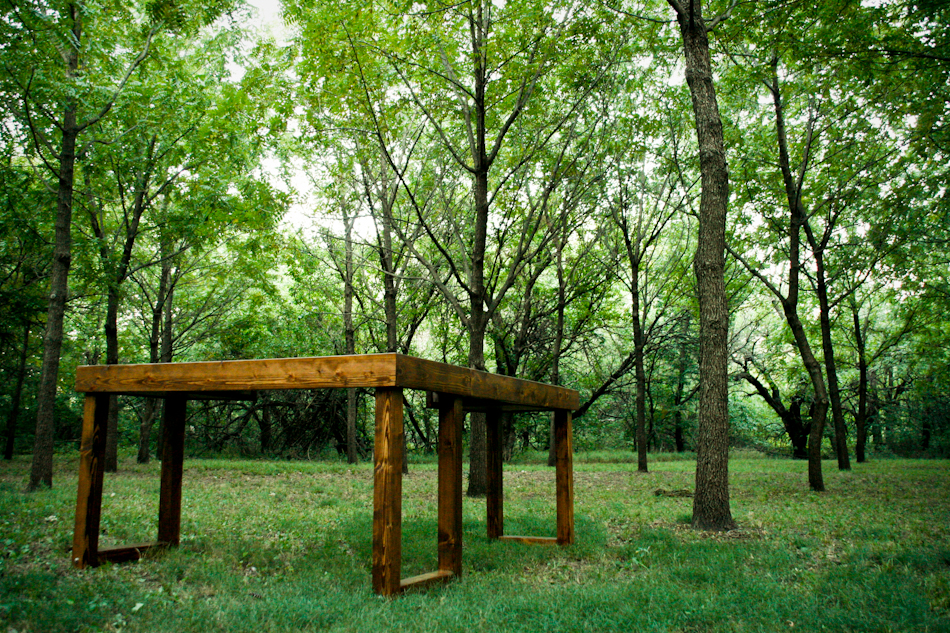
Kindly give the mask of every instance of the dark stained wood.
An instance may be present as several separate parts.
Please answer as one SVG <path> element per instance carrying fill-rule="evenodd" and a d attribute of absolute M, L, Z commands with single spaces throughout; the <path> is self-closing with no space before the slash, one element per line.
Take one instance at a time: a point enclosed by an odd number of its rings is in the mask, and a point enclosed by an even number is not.
<path fill-rule="evenodd" d="M 285 389 L 362 387 L 399 387 L 435 391 L 516 406 L 521 410 L 578 409 L 580 396 L 575 390 L 455 366 L 393 353 L 382 354 L 304 358 L 126 365 L 84 366 L 77 369 L 76 391 L 88 393 L 111 393 L 140 395 L 162 393 L 187 393 L 191 395 L 209 392 L 222 392 Z"/>
<path fill-rule="evenodd" d="M 143 557 L 147 551 L 154 549 L 164 549 L 167 545 L 163 543 L 144 543 L 139 544 L 99 549 L 98 553 L 99 563 L 107 562 L 118 563 L 134 561 L 138 560 Z"/>
<path fill-rule="evenodd" d="M 492 401 L 495 407 L 507 404 L 518 405 L 523 410 L 569 409 L 576 410 L 579 406 L 579 395 L 577 391 L 565 388 L 471 369 L 403 355 L 395 355 L 397 363 L 397 384 L 405 388 L 418 389 L 453 394 L 469 398 Z"/>
<path fill-rule="evenodd" d="M 572 416 L 570 411 L 556 410 L 554 415 L 556 462 L 556 495 L 557 539 L 558 543 L 563 545 L 572 544 L 575 538 L 574 523 L 574 503 L 572 457 Z"/>
<path fill-rule="evenodd" d="M 400 388 L 377 388 L 376 393 L 376 414 L 374 490 L 373 553 L 373 587 L 377 593 L 386 596 L 395 595 L 400 591 L 401 559 L 402 450 L 403 444 L 403 394 Z"/>
<path fill-rule="evenodd" d="M 505 535 L 497 538 L 502 541 L 518 542 L 528 544 L 553 545 L 559 544 L 558 538 L 552 537 L 544 537 L 522 536 Z"/>
<path fill-rule="evenodd" d="M 76 567 L 94 566 L 103 561 L 133 561 L 152 548 L 179 544 L 180 538 L 182 477 L 186 404 L 188 399 L 250 399 L 259 390 L 278 389 L 376 387 L 376 414 L 373 543 L 373 588 L 379 595 L 393 596 L 408 588 L 444 582 L 462 575 L 462 430 L 465 410 L 486 411 L 488 427 L 487 519 L 489 537 L 528 543 L 572 543 L 574 538 L 571 427 L 571 411 L 578 407 L 577 391 L 394 354 L 356 356 L 199 363 L 80 367 L 77 371 L 76 390 L 86 393 L 73 556 Z M 109 394 L 145 395 L 166 398 L 159 511 L 158 542 L 98 550 L 106 429 Z M 555 439 L 557 455 L 557 538 L 521 536 L 503 537 L 503 488 L 501 411 L 555 410 Z M 440 410 L 439 453 L 438 570 L 401 581 L 401 517 L 403 441 L 403 388 L 426 389 L 428 405 Z"/>
<path fill-rule="evenodd" d="M 98 565 L 98 543 L 101 511 L 105 448 L 105 440 L 107 421 L 109 396 L 89 395 L 85 399 L 82 435 L 80 449 L 80 462 L 73 550 L 73 565 L 79 568 Z"/>
<path fill-rule="evenodd" d="M 400 583 L 399 592 L 414 588 L 419 588 L 435 584 L 442 584 L 456 577 L 453 572 L 446 570 L 440 570 L 415 576 L 402 580 Z"/>
<path fill-rule="evenodd" d="M 462 572 L 462 460 L 462 431 L 464 416 L 461 399 L 449 396 L 441 396 L 439 412 L 438 460 L 438 564 L 440 572 L 450 571 L 455 577 L 460 577 Z"/>
<path fill-rule="evenodd" d="M 488 538 L 500 538 L 504 532 L 503 503 L 503 452 L 501 426 L 501 415 L 497 409 L 486 411 L 487 447 L 487 489 L 486 493 L 487 532 Z"/>
<path fill-rule="evenodd" d="M 186 410 L 186 400 L 183 396 L 166 397 L 164 408 L 163 427 L 163 445 L 158 524 L 158 542 L 170 545 L 178 545 L 180 541 L 182 483 Z"/>

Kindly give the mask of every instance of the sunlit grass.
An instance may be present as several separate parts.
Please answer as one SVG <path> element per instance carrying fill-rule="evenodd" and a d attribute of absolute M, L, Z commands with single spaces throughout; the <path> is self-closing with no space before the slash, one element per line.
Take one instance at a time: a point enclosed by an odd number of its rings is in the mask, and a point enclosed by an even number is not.
<path fill-rule="evenodd" d="M 248 460 L 192 460 L 186 461 L 181 548 L 135 563 L 76 572 L 69 565 L 75 495 L 75 459 L 59 458 L 54 489 L 30 495 L 22 494 L 29 462 L 25 458 L 0 466 L 0 630 L 33 631 L 603 631 L 950 631 L 950 466 L 942 461 L 885 460 L 856 465 L 851 472 L 838 473 L 833 462 L 825 462 L 826 494 L 809 492 L 804 462 L 741 455 L 730 462 L 732 509 L 740 529 L 724 534 L 706 534 L 689 529 L 692 499 L 655 495 L 656 490 L 692 490 L 695 462 L 677 455 L 651 456 L 650 473 L 640 474 L 628 453 L 579 453 L 575 459 L 577 545 L 562 548 L 491 542 L 485 538 L 485 500 L 465 498 L 463 509 L 465 549 L 462 581 L 386 601 L 371 592 L 372 464 Z M 154 538 L 160 464 L 140 466 L 126 459 L 119 474 L 106 476 L 102 542 L 139 542 Z M 507 534 L 554 535 L 554 479 L 542 453 L 505 465 Z M 432 571 L 436 565 L 436 465 L 414 462 L 404 481 L 403 575 Z"/>

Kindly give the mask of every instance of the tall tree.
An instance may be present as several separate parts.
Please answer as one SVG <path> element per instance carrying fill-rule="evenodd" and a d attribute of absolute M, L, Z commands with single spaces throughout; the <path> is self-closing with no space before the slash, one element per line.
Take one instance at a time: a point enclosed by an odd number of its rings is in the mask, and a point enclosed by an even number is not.
<path fill-rule="evenodd" d="M 32 491 L 42 486 L 51 487 L 55 407 L 72 250 L 71 233 L 75 171 L 80 137 L 97 126 L 110 112 L 133 74 L 147 57 L 157 27 L 136 25 L 134 20 L 129 19 L 130 33 L 115 33 L 117 21 L 108 20 L 82 0 L 75 0 L 48 7 L 31 2 L 17 4 L 3 25 L 13 29 L 14 36 L 4 33 L 4 56 L 11 60 L 2 67 L 18 90 L 21 104 L 16 113 L 19 122 L 31 135 L 34 155 L 56 181 L 55 232 L 41 378 L 37 399 L 37 422 L 33 458 L 27 490 Z M 136 51 L 124 59 L 111 54 L 117 47 Z"/>
<path fill-rule="evenodd" d="M 725 235 L 729 188 L 723 129 L 714 85 L 709 46 L 709 33 L 724 16 L 717 17 L 708 23 L 703 18 L 701 0 L 668 0 L 676 15 L 683 44 L 687 81 L 690 91 L 697 135 L 702 190 L 699 212 L 699 235 L 694 261 L 700 312 L 700 385 L 697 439 L 697 468 L 692 524 L 695 528 L 707 530 L 727 530 L 735 527 L 730 508 L 728 481 L 729 416 L 728 411 L 728 342 L 729 319 L 725 282 Z"/>
<path fill-rule="evenodd" d="M 594 28 L 585 32 L 571 28 L 594 11 L 570 1 L 553 4 L 528 0 L 500 5 L 480 0 L 452 3 L 427 2 L 423 11 L 403 12 L 383 3 L 379 11 L 321 11 L 315 20 L 296 7 L 293 18 L 312 24 L 304 36 L 325 42 L 340 41 L 340 32 L 347 34 L 338 51 L 349 47 L 349 68 L 365 96 L 367 112 L 382 146 L 389 146 L 385 133 L 392 123 L 377 106 L 379 89 L 401 93 L 426 125 L 431 150 L 427 170 L 438 175 L 426 191 L 406 186 L 405 193 L 418 221 L 441 256 L 438 263 L 411 244 L 407 244 L 428 268 L 430 279 L 456 313 L 469 338 L 468 366 L 485 371 L 485 338 L 493 314 L 528 263 L 551 240 L 543 226 L 543 206 L 563 175 L 558 155 L 579 137 L 574 117 L 593 87 L 603 78 L 601 69 L 615 44 Z M 481 496 L 486 490 L 484 415 L 473 413 L 468 494 Z M 550 144 L 560 147 L 540 183 L 532 166 L 532 160 Z M 395 172 L 408 179 L 389 150 L 386 154 Z M 379 87 L 379 77 L 392 77 L 396 82 Z M 445 268 L 451 272 L 451 284 L 442 282 Z M 380 67 L 389 69 L 383 74 L 374 71 Z"/>

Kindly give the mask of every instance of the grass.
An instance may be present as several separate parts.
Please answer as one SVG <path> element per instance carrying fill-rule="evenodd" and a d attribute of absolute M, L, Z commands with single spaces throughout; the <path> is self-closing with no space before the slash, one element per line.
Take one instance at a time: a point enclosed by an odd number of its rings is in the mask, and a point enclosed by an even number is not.
<path fill-rule="evenodd" d="M 465 550 L 463 580 L 392 599 L 379 598 L 371 592 L 372 466 L 322 462 L 196 460 L 186 461 L 182 547 L 135 563 L 78 571 L 69 566 L 75 498 L 76 455 L 59 456 L 54 489 L 25 496 L 26 458 L 0 463 L 0 632 L 109 631 L 657 631 L 950 631 L 950 464 L 945 461 L 890 460 L 859 464 L 845 474 L 825 463 L 826 494 L 808 492 L 804 463 L 742 455 L 731 462 L 732 512 L 741 528 L 725 534 L 704 534 L 688 528 L 692 499 L 653 495 L 656 489 L 692 489 L 695 462 L 670 456 L 651 461 L 651 473 L 638 475 L 627 454 L 579 453 L 575 466 L 577 545 L 562 548 L 491 542 L 485 538 L 484 500 L 464 499 Z M 127 459 L 118 475 L 106 475 L 102 545 L 154 539 L 159 464 L 140 466 Z M 554 536 L 553 474 L 539 453 L 506 466 L 506 533 Z M 433 463 L 421 463 L 404 480 L 403 576 L 435 569 L 436 471 Z"/>

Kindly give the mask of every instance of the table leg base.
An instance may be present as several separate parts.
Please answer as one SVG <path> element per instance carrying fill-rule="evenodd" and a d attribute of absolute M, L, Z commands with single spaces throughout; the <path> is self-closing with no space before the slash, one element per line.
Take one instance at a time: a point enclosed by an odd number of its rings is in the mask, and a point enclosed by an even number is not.
<path fill-rule="evenodd" d="M 496 538 L 500 541 L 507 541 L 531 544 L 554 545 L 559 544 L 558 538 L 552 537 L 540 537 L 526 536 L 504 535 Z"/>
<path fill-rule="evenodd" d="M 173 544 L 160 542 L 152 542 L 131 545 L 102 548 L 97 551 L 97 560 L 100 565 L 105 562 L 118 563 L 136 561 L 140 559 L 148 552 L 152 550 L 161 550 L 169 548 Z"/>
<path fill-rule="evenodd" d="M 430 585 L 446 583 L 457 576 L 451 570 L 439 570 L 403 579 L 400 583 L 400 591 L 404 591 L 411 588 L 425 587 Z"/>

